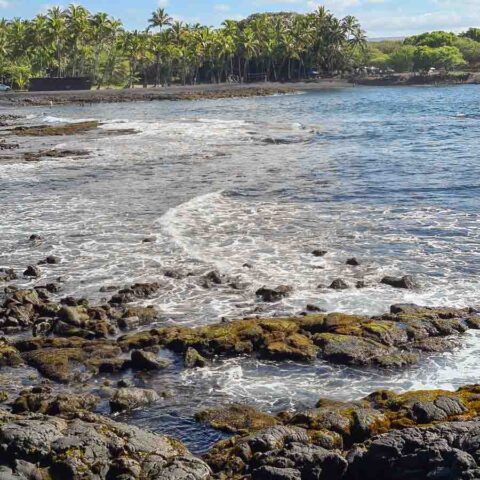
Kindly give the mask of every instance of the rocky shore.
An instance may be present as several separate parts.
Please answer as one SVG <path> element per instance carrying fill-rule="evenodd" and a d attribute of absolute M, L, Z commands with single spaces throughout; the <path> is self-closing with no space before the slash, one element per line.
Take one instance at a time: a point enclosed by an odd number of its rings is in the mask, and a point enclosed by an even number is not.
<path fill-rule="evenodd" d="M 359 400 L 342 402 L 320 397 L 315 405 L 287 410 L 259 411 L 255 406 L 233 403 L 191 411 L 191 419 L 200 428 L 222 431 L 227 438 L 218 442 L 203 456 L 194 455 L 178 439 L 129 425 L 127 414 L 162 403 L 168 394 L 147 384 L 150 377 L 173 368 L 177 375 L 214 367 L 234 358 L 269 361 L 279 365 L 295 364 L 306 365 L 317 362 L 361 369 L 368 375 L 380 371 L 392 372 L 407 371 L 433 353 L 447 352 L 463 342 L 467 330 L 480 330 L 480 313 L 472 308 L 427 307 L 410 304 L 393 304 L 385 314 L 372 316 L 323 311 L 312 303 L 293 316 L 266 315 L 294 291 L 295 285 L 266 285 L 247 293 L 255 307 L 245 319 L 214 321 L 207 325 L 190 328 L 166 322 L 150 300 L 165 287 L 164 280 L 179 281 L 187 274 L 195 278 L 197 288 L 214 292 L 216 288 L 246 290 L 242 284 L 218 271 L 188 273 L 170 268 L 149 281 L 101 288 L 102 302 L 63 294 L 63 278 L 43 275 L 46 268 L 54 269 L 64 261 L 51 251 L 21 268 L 0 267 L 0 480 L 115 480 L 365 480 L 480 479 L 480 385 L 467 385 L 455 391 L 440 390 L 401 392 L 378 390 Z M 98 133 L 100 124 L 95 121 L 49 125 L 27 123 L 13 115 L 1 117 L 4 136 L 0 149 L 27 162 L 53 158 L 85 156 L 88 152 L 53 147 L 59 136 Z M 360 291 L 368 285 L 362 278 L 355 282 L 335 277 L 318 286 L 318 292 Z M 375 283 L 381 288 L 416 291 L 420 287 L 412 276 L 380 276 Z M 43 235 L 33 234 L 23 242 L 34 247 L 45 243 Z M 363 259 L 345 257 L 342 261 L 348 268 L 359 269 Z M 321 259 L 329 253 L 319 248 L 306 253 Z M 155 238 L 144 237 L 142 244 L 155 243 Z"/>
<path fill-rule="evenodd" d="M 399 86 L 444 85 L 455 85 L 476 84 L 480 84 L 480 76 L 477 72 L 459 74 L 457 73 L 438 73 L 425 75 L 421 74 L 408 73 L 404 74 L 394 74 L 365 77 L 352 79 L 355 84 L 366 86 Z"/>
<path fill-rule="evenodd" d="M 177 440 L 113 421 L 95 412 L 100 399 L 94 391 L 88 392 L 88 380 L 100 374 L 115 377 L 129 371 L 145 372 L 166 369 L 171 363 L 163 353 L 170 349 L 186 368 L 202 368 L 233 356 L 253 356 L 280 362 L 290 361 L 311 362 L 320 357 L 329 362 L 373 368 L 406 368 L 430 352 L 447 350 L 468 329 L 480 329 L 480 316 L 472 309 L 434 308 L 395 304 L 387 314 L 372 317 L 337 313 L 306 313 L 290 318 L 250 318 L 193 328 L 166 326 L 141 330 L 159 316 L 154 307 L 135 305 L 138 300 L 147 299 L 162 286 L 157 282 L 138 284 L 112 292 L 109 301 L 95 306 L 83 298 L 61 297 L 57 283 L 24 289 L 12 285 L 18 273 L 5 267 L 0 274 L 4 287 L 0 312 L 0 328 L 4 334 L 0 346 L 0 366 L 13 373 L 28 367 L 38 371 L 40 383 L 18 392 L 3 392 L 0 425 L 0 462 L 3 479 L 65 478 L 118 479 L 349 479 L 478 478 L 480 467 L 477 446 L 480 429 L 480 386 L 468 386 L 456 391 L 421 391 L 398 394 L 388 391 L 378 391 L 359 401 L 349 403 L 320 399 L 313 409 L 266 414 L 246 405 L 231 404 L 196 413 L 197 421 L 234 435 L 216 445 L 201 459 L 194 456 Z M 157 392 L 118 380 L 116 387 L 105 388 L 104 395 L 109 401 L 111 412 L 126 411 L 161 401 Z M 40 275 L 38 267 L 30 266 L 23 275 Z M 53 256 L 44 260 L 51 265 L 61 260 Z M 85 386 L 81 395 L 73 392 L 80 383 Z M 60 392 L 55 385 L 65 385 Z"/>
<path fill-rule="evenodd" d="M 307 90 L 316 90 L 328 88 L 342 88 L 352 86 L 346 81 L 333 79 L 316 82 L 303 82 L 282 84 L 278 83 L 235 84 L 212 84 L 189 86 L 174 86 L 158 88 L 110 89 L 83 91 L 55 92 L 21 92 L 5 93 L 0 96 L 0 106 L 6 107 L 19 106 L 44 106 L 73 104 L 120 103 L 137 101 L 196 100 L 251 97 L 284 94 Z"/>

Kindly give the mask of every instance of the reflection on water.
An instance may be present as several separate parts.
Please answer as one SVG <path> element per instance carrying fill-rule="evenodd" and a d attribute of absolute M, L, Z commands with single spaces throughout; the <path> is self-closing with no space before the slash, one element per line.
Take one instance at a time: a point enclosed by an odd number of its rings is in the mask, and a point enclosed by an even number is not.
<path fill-rule="evenodd" d="M 253 292 L 261 285 L 291 284 L 296 290 L 283 303 L 265 307 L 264 315 L 297 313 L 311 302 L 327 310 L 377 314 L 393 303 L 406 302 L 433 305 L 478 306 L 480 260 L 479 193 L 480 86 L 433 88 L 374 88 L 335 90 L 265 98 L 187 102 L 163 102 L 43 109 L 24 109 L 31 123 L 100 119 L 101 130 L 59 139 L 61 148 L 88 148 L 91 154 L 85 158 L 49 160 L 33 164 L 10 162 L 0 165 L 0 264 L 20 270 L 50 254 L 61 256 L 62 265 L 45 267 L 41 284 L 61 276 L 65 278 L 63 295 L 71 294 L 101 301 L 100 287 L 161 279 L 164 285 L 157 297 L 147 300 L 162 312 L 162 322 L 196 325 L 253 314 L 258 306 Z M 201 444 L 202 433 L 191 419 L 192 409 L 233 399 L 253 403 L 271 411 L 314 403 L 319 396 L 358 398 L 377 388 L 454 387 L 477 380 L 478 339 L 476 333 L 465 336 L 466 347 L 450 353 L 426 358 L 421 366 L 401 373 L 333 367 L 319 361 L 313 366 L 262 363 L 249 359 L 229 360 L 201 370 L 180 373 L 180 367 L 147 379 L 147 384 L 163 391 L 166 381 L 175 394 L 154 407 L 134 413 L 130 421 Z M 413 273 L 423 286 L 418 292 L 400 291 L 377 285 L 382 275 Z M 317 288 L 341 276 L 352 286 L 363 279 L 369 287 L 338 292 Z M 215 268 L 230 279 L 225 285 L 205 289 L 200 277 Z M 34 232 L 46 236 L 46 242 L 34 247 L 26 239 Z M 165 278 L 164 271 L 174 269 L 184 274 L 180 279 Z M 361 260 L 359 268 L 345 265 L 345 259 L 355 256 Z M 318 259 L 309 253 L 316 248 L 328 250 L 328 255 Z M 145 237 L 156 237 L 156 243 L 141 243 Z M 205 443 L 220 437 L 214 432 Z M 33 141 L 41 149 L 41 139 Z"/>

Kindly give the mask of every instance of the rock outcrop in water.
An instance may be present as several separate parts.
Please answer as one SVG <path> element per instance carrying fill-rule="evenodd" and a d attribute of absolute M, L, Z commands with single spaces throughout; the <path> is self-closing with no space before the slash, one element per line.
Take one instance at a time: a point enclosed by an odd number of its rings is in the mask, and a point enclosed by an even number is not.
<path fill-rule="evenodd" d="M 13 404 L 13 414 L 0 410 L 0 473 L 9 479 L 22 480 L 37 478 L 62 479 L 89 479 L 250 480 L 260 479 L 381 480 L 477 479 L 480 471 L 480 455 L 478 451 L 478 439 L 480 435 L 480 386 L 468 386 L 456 391 L 421 391 L 398 394 L 387 391 L 378 391 L 358 402 L 337 402 L 321 399 L 314 409 L 295 412 L 284 412 L 274 416 L 258 412 L 254 408 L 241 405 L 231 405 L 224 408 L 206 410 L 198 415 L 198 419 L 214 427 L 240 434 L 215 445 L 202 460 L 192 456 L 180 442 L 116 422 L 87 411 L 94 408 L 98 399 L 90 395 L 55 394 L 49 387 L 38 387 L 23 392 Z M 140 389 L 124 388 L 126 398 L 143 398 Z"/>
<path fill-rule="evenodd" d="M 15 127 L 9 131 L 16 136 L 31 136 L 35 137 L 54 136 L 74 135 L 96 129 L 99 125 L 99 122 L 95 121 L 86 121 L 82 122 L 70 123 L 62 125 L 49 125 L 23 126 Z"/>
<path fill-rule="evenodd" d="M 22 392 L 10 405 L 12 413 L 0 412 L 0 473 L 11 479 L 25 480 L 30 478 L 155 479 L 221 480 L 315 479 L 342 480 L 385 479 L 476 478 L 479 468 L 474 443 L 479 428 L 480 386 L 465 387 L 456 392 L 439 391 L 398 394 L 386 391 L 377 392 L 358 402 L 339 402 L 323 399 L 313 408 L 274 415 L 259 412 L 251 407 L 235 404 L 199 412 L 196 419 L 210 426 L 237 435 L 214 446 L 203 461 L 192 456 L 178 442 L 114 422 L 92 413 L 100 400 L 96 395 L 59 392 L 50 386 L 41 385 Z M 0 340 L 0 368 L 34 367 L 43 376 L 58 383 L 79 385 L 97 374 L 117 373 L 129 369 L 143 372 L 168 367 L 170 362 L 160 356 L 163 348 L 178 354 L 188 368 L 202 367 L 223 357 L 250 356 L 271 360 L 312 362 L 319 358 L 335 363 L 368 367 L 402 367 L 416 362 L 422 353 L 446 350 L 453 340 L 469 328 L 480 328 L 480 317 L 473 309 L 430 308 L 413 305 L 394 305 L 386 315 L 372 317 L 321 312 L 288 318 L 252 318 L 194 328 L 168 326 L 116 336 L 118 329 L 134 328 L 158 319 L 158 312 L 153 308 L 128 305 L 133 301 L 143 300 L 155 294 L 163 285 L 155 283 L 136 284 L 121 290 L 106 304 L 92 307 L 87 300 L 67 297 L 55 302 L 50 296 L 56 285 L 26 289 L 6 288 L 0 314 L 0 327 L 6 334 L 32 330 L 37 338 L 4 339 Z M 162 400 L 156 391 L 123 383 L 116 389 L 108 388 L 108 398 L 112 411 L 129 411 Z M 5 277 L 13 274 L 10 270 L 4 270 Z"/>
<path fill-rule="evenodd" d="M 475 479 L 479 469 L 478 437 L 480 433 L 480 421 L 477 417 L 480 413 L 480 386 L 470 386 L 454 392 L 444 391 L 418 391 L 399 395 L 389 391 L 379 391 L 358 402 L 347 403 L 320 399 L 316 408 L 294 413 L 281 413 L 274 419 L 278 424 L 260 430 L 252 428 L 249 433 L 219 442 L 205 457 L 219 478 L 239 479 L 256 478 L 348 480 L 379 479 L 418 480 L 434 478 L 463 479 Z M 246 418 L 255 418 L 255 414 L 245 408 Z M 211 410 L 200 417 L 212 417 Z M 224 411 L 227 420 L 231 406 Z M 211 426 L 223 427 L 212 422 Z"/>
<path fill-rule="evenodd" d="M 121 299 L 107 305 L 90 306 L 86 300 L 66 298 L 57 303 L 50 299 L 45 288 L 27 290 L 8 289 L 0 314 L 0 328 L 5 334 L 31 329 L 36 334 L 55 335 L 27 340 L 20 340 L 8 346 L 28 363 L 49 378 L 62 382 L 69 381 L 78 373 L 74 365 L 82 365 L 83 373 L 112 372 L 132 367 L 144 369 L 165 367 L 166 363 L 147 353 L 136 352 L 129 361 L 126 353 L 133 350 L 166 348 L 183 355 L 192 366 L 205 365 L 208 359 L 246 355 L 281 361 L 289 360 L 312 362 L 318 357 L 334 363 L 363 366 L 398 367 L 416 363 L 422 352 L 442 351 L 449 347 L 452 338 L 468 329 L 480 327 L 480 317 L 472 309 L 431 308 L 408 305 L 393 305 L 390 313 L 376 317 L 361 316 L 338 313 L 319 313 L 292 318 L 246 319 L 195 328 L 179 327 L 165 327 L 123 335 L 117 339 L 109 338 L 121 328 L 134 328 L 157 318 L 158 314 L 154 308 L 126 306 Z M 160 287 L 159 283 L 147 284 L 135 284 L 117 295 L 140 299 L 153 295 Z M 193 359 L 193 352 L 199 354 Z"/>
<path fill-rule="evenodd" d="M 391 313 L 378 317 L 357 316 L 337 313 L 308 315 L 303 317 L 276 319 L 247 319 L 196 328 L 166 327 L 119 337 L 119 345 L 125 350 L 156 345 L 181 353 L 193 348 L 208 359 L 216 355 L 225 356 L 252 355 L 267 359 L 282 360 L 312 361 L 319 357 L 334 363 L 365 366 L 396 367 L 416 363 L 421 352 L 445 349 L 448 344 L 445 338 L 465 332 L 469 328 L 480 328 L 480 317 L 471 309 L 430 308 L 408 305 L 392 306 Z"/>

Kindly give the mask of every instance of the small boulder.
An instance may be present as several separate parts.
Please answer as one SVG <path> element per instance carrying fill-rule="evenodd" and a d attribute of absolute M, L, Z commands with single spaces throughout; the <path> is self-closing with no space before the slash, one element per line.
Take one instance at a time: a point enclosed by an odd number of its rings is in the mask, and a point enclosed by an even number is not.
<path fill-rule="evenodd" d="M 131 365 L 132 369 L 137 370 L 157 370 L 166 368 L 172 363 L 168 360 L 157 357 L 154 353 L 142 350 L 133 350 L 131 354 Z"/>
<path fill-rule="evenodd" d="M 45 290 L 50 293 L 58 293 L 61 289 L 61 288 L 58 284 L 54 283 L 50 283 L 46 285 L 45 286 Z"/>
<path fill-rule="evenodd" d="M 223 282 L 221 274 L 217 271 L 212 271 L 208 273 L 203 277 L 205 287 L 208 288 L 213 285 L 221 285 Z"/>
<path fill-rule="evenodd" d="M 14 270 L 9 268 L 0 268 L 0 282 L 7 282 L 18 279 L 17 278 L 17 276 Z"/>
<path fill-rule="evenodd" d="M 252 471 L 252 480 L 302 480 L 302 475 L 300 470 L 292 468 L 282 468 L 271 466 L 262 466 Z"/>
<path fill-rule="evenodd" d="M 349 288 L 348 284 L 343 280 L 341 279 L 336 279 L 330 284 L 329 288 L 331 289 L 338 290 L 345 290 Z"/>
<path fill-rule="evenodd" d="M 186 368 L 195 368 L 197 367 L 202 368 L 208 365 L 208 360 L 200 354 L 197 350 L 192 347 L 189 347 L 185 354 L 184 364 Z"/>
<path fill-rule="evenodd" d="M 165 270 L 164 275 L 165 277 L 177 280 L 183 279 L 186 275 L 182 272 L 178 270 L 168 269 L 169 270 Z"/>
<path fill-rule="evenodd" d="M 156 391 L 150 389 L 132 388 L 120 388 L 115 393 L 110 402 L 110 405 L 112 412 L 116 412 L 134 409 L 158 401 L 160 398 Z"/>
<path fill-rule="evenodd" d="M 104 286 L 99 289 L 100 292 L 102 293 L 106 293 L 116 291 L 120 288 L 117 286 L 111 285 L 113 286 Z"/>
<path fill-rule="evenodd" d="M 237 434 L 247 434 L 265 429 L 276 425 L 280 422 L 271 415 L 259 411 L 253 407 L 247 405 L 235 404 L 209 409 L 199 412 L 195 416 L 196 420 L 207 424 L 213 428 L 224 431 Z"/>
<path fill-rule="evenodd" d="M 45 238 L 40 235 L 36 234 L 32 234 L 29 238 L 30 241 L 33 242 L 42 242 L 44 239 Z"/>
<path fill-rule="evenodd" d="M 47 264 L 58 264 L 62 261 L 61 260 L 59 257 L 55 256 L 51 255 L 53 256 L 48 256 L 46 259 Z"/>
<path fill-rule="evenodd" d="M 27 268 L 23 273 L 24 276 L 29 277 L 37 278 L 41 276 L 41 271 L 38 267 L 30 265 Z"/>
<path fill-rule="evenodd" d="M 312 251 L 312 255 L 316 257 L 324 257 L 328 252 L 324 250 L 316 249 L 317 250 Z"/>
<path fill-rule="evenodd" d="M 394 288 L 403 289 L 414 289 L 418 286 L 415 281 L 413 277 L 409 275 L 407 275 L 400 278 L 399 277 L 385 276 L 381 281 L 382 284 L 388 285 Z"/>
<path fill-rule="evenodd" d="M 293 288 L 289 286 L 284 285 L 273 289 L 265 287 L 263 287 L 256 291 L 256 295 L 261 298 L 265 302 L 277 302 L 288 296 L 293 290 Z"/>
<path fill-rule="evenodd" d="M 62 306 L 58 314 L 58 318 L 62 321 L 70 325 L 77 327 L 81 327 L 83 323 L 81 315 L 78 310 L 74 307 Z"/>
<path fill-rule="evenodd" d="M 355 258 L 351 258 L 346 261 L 346 265 L 353 266 L 359 266 L 360 264 L 360 262 Z"/>
<path fill-rule="evenodd" d="M 315 312 L 320 313 L 325 312 L 325 310 L 318 306 L 313 304 L 308 304 L 306 307 L 307 312 Z"/>

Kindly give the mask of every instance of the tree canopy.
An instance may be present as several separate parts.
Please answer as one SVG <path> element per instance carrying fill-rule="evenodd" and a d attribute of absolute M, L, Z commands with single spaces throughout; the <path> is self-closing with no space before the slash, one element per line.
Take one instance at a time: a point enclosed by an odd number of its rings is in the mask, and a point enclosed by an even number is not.
<path fill-rule="evenodd" d="M 477 69 L 480 64 L 480 29 L 470 28 L 467 32 L 457 35 L 450 32 L 436 31 L 408 37 L 403 41 L 391 41 L 373 42 L 368 45 L 365 63 L 383 69 L 392 69 L 397 72 L 428 72 L 431 68 L 444 70 L 448 72 L 452 70 L 462 68 Z"/>
<path fill-rule="evenodd" d="M 73 4 L 66 8 L 54 7 L 30 20 L 18 18 L 0 20 L 0 78 L 13 83 L 15 87 L 23 88 L 31 77 L 56 76 L 90 77 L 97 86 L 109 84 L 132 86 L 136 83 L 160 85 L 172 82 L 189 83 L 197 81 L 211 82 L 247 80 L 257 75 L 270 80 L 288 80 L 307 77 L 312 70 L 328 74 L 352 69 L 366 45 L 365 35 L 355 17 L 338 18 L 322 7 L 306 15 L 291 13 L 255 14 L 242 21 L 227 20 L 217 29 L 197 24 L 193 25 L 174 20 L 161 7 L 151 14 L 144 30 L 127 31 L 121 21 L 103 13 L 92 13 L 82 6 Z"/>

